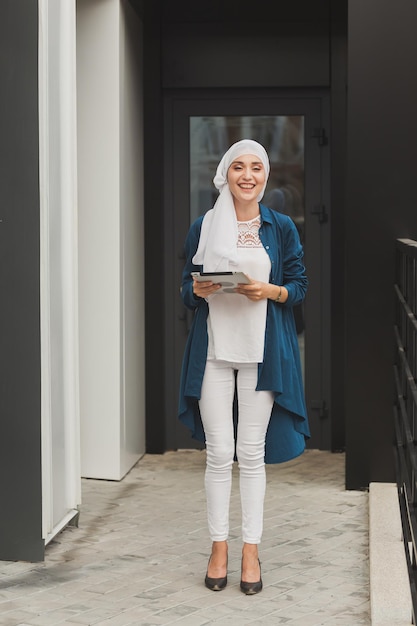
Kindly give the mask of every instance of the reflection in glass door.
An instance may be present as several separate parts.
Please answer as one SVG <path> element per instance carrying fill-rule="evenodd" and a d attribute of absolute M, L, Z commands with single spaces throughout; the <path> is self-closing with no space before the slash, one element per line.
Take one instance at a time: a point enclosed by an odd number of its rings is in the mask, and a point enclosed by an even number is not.
<path fill-rule="evenodd" d="M 273 209 L 290 216 L 296 224 L 302 242 L 304 243 L 305 202 L 304 159 L 304 115 L 261 115 L 257 116 L 190 116 L 190 224 L 198 217 L 212 207 L 218 194 L 213 184 L 213 179 L 218 163 L 231 144 L 238 140 L 247 138 L 256 140 L 264 146 L 269 156 L 271 168 L 270 174 L 262 203 Z M 303 304 L 294 308 L 303 370 L 304 374 L 304 337 Z"/>

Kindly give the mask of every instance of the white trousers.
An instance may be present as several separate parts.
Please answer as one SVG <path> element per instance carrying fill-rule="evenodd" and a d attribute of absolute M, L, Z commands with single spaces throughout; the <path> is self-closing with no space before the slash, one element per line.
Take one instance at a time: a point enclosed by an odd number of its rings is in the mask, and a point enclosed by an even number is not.
<path fill-rule="evenodd" d="M 245 543 L 260 544 L 263 528 L 263 515 L 266 481 L 264 458 L 265 438 L 274 400 L 273 393 L 268 391 L 256 391 L 258 368 L 256 363 L 231 363 L 223 361 L 207 360 L 199 405 L 206 438 L 207 463 L 205 477 L 209 534 L 212 541 L 220 541 L 227 540 L 229 533 L 229 511 L 233 463 L 235 452 L 238 459 L 240 492 L 242 512 L 242 538 Z M 235 380 L 238 400 L 238 419 L 237 438 L 235 443 L 233 423 L 233 401 L 235 389 Z"/>

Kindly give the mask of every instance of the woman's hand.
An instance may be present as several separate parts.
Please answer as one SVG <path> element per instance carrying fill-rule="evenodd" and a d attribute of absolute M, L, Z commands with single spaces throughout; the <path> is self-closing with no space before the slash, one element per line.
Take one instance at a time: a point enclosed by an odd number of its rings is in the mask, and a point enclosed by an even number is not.
<path fill-rule="evenodd" d="M 210 295 L 214 293 L 221 288 L 220 284 L 213 283 L 212 281 L 204 281 L 200 282 L 193 279 L 193 292 L 197 297 L 206 298 Z"/>
<path fill-rule="evenodd" d="M 236 288 L 236 292 L 246 296 L 246 297 L 252 301 L 258 301 L 264 299 L 271 299 L 275 301 L 277 300 L 279 294 L 281 294 L 279 301 L 281 303 L 286 302 L 288 295 L 288 293 L 285 287 L 275 285 L 258 281 L 252 280 L 251 284 L 241 284 Z"/>

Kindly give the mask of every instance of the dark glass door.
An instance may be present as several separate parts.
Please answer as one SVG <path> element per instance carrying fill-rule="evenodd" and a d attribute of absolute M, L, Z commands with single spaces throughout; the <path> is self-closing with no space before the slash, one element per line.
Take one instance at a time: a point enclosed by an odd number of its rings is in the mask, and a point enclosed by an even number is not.
<path fill-rule="evenodd" d="M 325 380 L 326 364 L 326 334 L 323 330 L 327 297 L 323 292 L 323 286 L 327 282 L 323 265 L 325 241 L 322 230 L 328 228 L 328 207 L 324 206 L 323 182 L 326 178 L 323 154 L 323 104 L 321 98 L 258 98 L 190 99 L 173 96 L 166 99 L 165 201 L 166 285 L 169 291 L 166 315 L 166 375 L 167 383 L 166 406 L 167 442 L 169 448 L 189 448 L 197 445 L 176 418 L 177 394 L 182 356 L 193 314 L 183 306 L 179 293 L 183 263 L 183 244 L 190 225 L 196 218 L 212 207 L 218 193 L 212 183 L 218 162 L 231 143 L 247 137 L 256 140 L 266 147 L 271 163 L 271 172 L 262 202 L 274 209 L 292 216 L 304 246 L 309 288 L 306 300 L 295 312 L 308 410 L 312 433 L 310 447 L 325 449 L 330 438 L 330 426 L 327 388 L 330 381 Z"/>

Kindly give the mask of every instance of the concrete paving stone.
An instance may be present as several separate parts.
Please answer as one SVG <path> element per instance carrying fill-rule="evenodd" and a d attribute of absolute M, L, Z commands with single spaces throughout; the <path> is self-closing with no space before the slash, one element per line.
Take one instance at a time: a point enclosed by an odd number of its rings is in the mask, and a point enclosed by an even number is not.
<path fill-rule="evenodd" d="M 144 599 L 143 606 L 149 609 L 153 614 L 157 614 L 161 613 L 165 611 L 174 611 L 178 609 L 181 611 L 184 607 L 185 613 L 183 614 L 188 614 L 194 612 L 198 610 L 197 602 L 194 600 L 193 604 L 189 603 L 179 603 L 174 599 L 171 598 L 171 596 L 166 597 L 162 596 L 163 597 L 152 599 L 152 598 Z"/>
<path fill-rule="evenodd" d="M 308 613 L 308 605 L 312 596 L 311 590 L 309 590 L 308 586 L 304 586 L 296 589 L 292 589 L 288 594 L 284 594 L 280 596 L 277 600 L 281 606 L 289 606 L 296 605 L 301 608 L 304 613 L 306 609 Z M 327 604 L 327 601 L 324 602 Z"/>
<path fill-rule="evenodd" d="M 22 598 L 24 597 L 28 598 L 29 593 L 26 594 L 25 591 L 24 586 L 19 585 L 15 585 L 7 588 L 8 589 L 4 592 L 5 598 L 5 599 L 18 601 Z M 35 593 L 32 589 L 31 593 Z"/>
<path fill-rule="evenodd" d="M 302 626 L 324 626 L 326 618 L 326 614 L 322 611 L 317 611 L 303 616 L 302 621 Z M 293 619 L 288 623 L 292 626 L 292 624 L 297 624 Z M 356 626 L 356 623 L 351 623 L 351 626 Z"/>
<path fill-rule="evenodd" d="M 286 613 L 290 607 L 291 616 L 299 615 L 303 615 L 306 613 L 310 613 L 312 609 L 308 606 L 309 595 L 305 592 L 301 600 L 299 595 L 290 592 L 271 597 L 271 602 L 275 608 L 270 612 L 275 613 L 286 614 Z"/>
<path fill-rule="evenodd" d="M 142 603 L 140 598 L 137 595 L 138 590 L 140 587 L 135 583 L 131 583 L 127 582 L 125 585 L 107 593 L 105 597 L 106 601 L 113 602 L 119 602 L 126 598 L 134 597 L 138 605 Z"/>
<path fill-rule="evenodd" d="M 212 620 L 212 623 L 218 626 L 237 626 L 236 619 L 236 615 L 229 615 L 227 616 L 221 617 L 217 619 Z M 238 622 L 239 626 L 245 626 L 251 623 L 251 618 L 247 618 L 244 614 L 238 616 Z M 263 624 L 266 624 L 265 620 Z"/>
<path fill-rule="evenodd" d="M 168 624 L 170 620 L 172 621 L 177 620 L 180 618 L 189 616 L 198 613 L 200 607 L 189 604 L 183 604 L 179 605 L 173 606 L 163 610 L 157 614 L 165 619 Z"/>
<path fill-rule="evenodd" d="M 185 617 L 182 617 L 175 622 L 171 622 L 174 624 L 178 624 L 181 626 L 205 626 L 213 623 L 209 618 L 193 614 L 193 615 Z"/>
<path fill-rule="evenodd" d="M 288 623 L 292 625 L 303 626 L 306 618 L 306 616 L 310 615 L 314 612 L 311 608 L 303 606 L 293 605 L 291 606 L 286 606 L 279 608 L 276 612 L 272 613 L 268 616 L 268 619 L 273 620 L 282 620 L 282 623 Z M 326 612 L 327 617 L 334 615 L 327 611 Z M 354 626 L 353 624 L 350 626 Z"/>
<path fill-rule="evenodd" d="M 273 585 L 278 587 L 280 584 L 289 586 L 295 589 L 302 587 L 318 579 L 317 578 L 313 572 L 308 571 L 306 572 L 301 572 L 293 573 L 293 575 L 286 577 L 285 581 L 279 583 Z"/>
<path fill-rule="evenodd" d="M 368 616 L 364 616 L 362 619 L 356 615 L 354 625 L 353 625 L 352 620 L 352 616 L 348 614 L 345 615 L 335 616 L 331 620 L 323 621 L 322 624 L 326 626 L 365 626 L 369 626 L 370 622 Z"/>
<path fill-rule="evenodd" d="M 331 625 L 338 620 L 342 620 L 342 618 L 345 622 L 347 618 L 350 618 L 350 626 L 356 626 L 356 624 L 363 624 L 361 623 L 371 624 L 371 620 L 368 609 L 366 608 L 362 611 L 357 611 L 354 613 L 346 607 L 336 607 L 331 616 L 330 613 L 329 606 L 326 612 L 322 619 L 323 623 L 329 626 L 333 626 Z"/>
<path fill-rule="evenodd" d="M 368 586 L 364 586 L 360 584 L 356 584 L 352 583 L 351 584 L 344 582 L 339 586 L 333 587 L 335 594 L 339 594 L 339 589 L 345 596 L 357 598 L 359 602 L 361 600 L 368 601 L 369 595 L 369 591 Z"/>
<path fill-rule="evenodd" d="M 334 603 L 326 599 L 320 605 L 319 603 L 315 604 L 312 601 L 312 596 L 307 596 L 302 601 L 298 598 L 293 598 L 289 597 L 284 601 L 281 597 L 277 603 L 276 615 L 283 616 L 291 619 L 298 620 L 299 624 L 304 624 L 304 616 L 320 610 L 324 610 L 325 615 L 330 616 L 334 615 Z M 345 607 L 343 604 L 343 610 Z"/>
<path fill-rule="evenodd" d="M 200 586 L 194 585 L 185 589 L 180 590 L 167 596 L 163 595 L 159 597 L 164 597 L 166 607 L 171 606 L 179 605 L 185 603 L 197 604 L 201 608 L 202 604 L 207 597 L 207 589 L 201 584 Z M 216 596 L 224 594 L 211 594 Z M 229 585 L 230 587 L 230 580 Z"/>
<path fill-rule="evenodd" d="M 266 588 L 265 586 L 265 592 L 267 589 L 271 597 L 278 598 L 283 595 L 287 595 L 291 593 L 293 589 L 295 589 L 305 584 L 295 579 L 293 580 L 289 580 L 284 583 L 277 583 L 275 584 L 270 582 Z"/>
<path fill-rule="evenodd" d="M 143 621 L 145 618 L 138 616 L 137 617 L 130 615 L 127 613 L 123 613 L 107 620 L 101 621 L 96 623 L 96 626 L 129 626 L 134 624 L 137 626 L 144 623 Z M 79 624 L 74 624 L 74 626 L 79 626 Z M 67 626 L 67 623 L 64 624 Z"/>
<path fill-rule="evenodd" d="M 0 601 L 0 614 L 3 614 L 11 611 L 18 610 L 22 607 L 21 606 L 20 603 L 13 600 L 6 600 L 4 601 Z"/>
<path fill-rule="evenodd" d="M 143 626 L 148 623 L 148 619 L 153 619 L 153 616 L 146 615 L 135 612 L 129 612 L 123 613 L 112 618 L 108 620 L 104 620 L 100 622 L 96 622 L 95 626 Z M 163 624 L 160 618 L 155 618 L 159 620 L 152 623 L 156 624 Z"/>
<path fill-rule="evenodd" d="M 148 613 L 152 611 L 147 604 L 147 602 L 134 596 L 128 596 L 120 600 L 108 601 L 106 598 L 106 604 L 115 608 L 119 613 L 123 613 L 128 611 L 135 610 L 145 611 Z"/>
<path fill-rule="evenodd" d="M 141 619 L 140 621 L 129 621 L 129 625 L 136 626 L 140 623 L 140 626 L 163 626 L 167 624 L 167 623 L 171 624 L 172 620 L 168 622 L 166 620 L 166 618 L 159 615 L 151 615 Z M 134 618 L 134 620 L 136 619 L 138 618 Z"/>
<path fill-rule="evenodd" d="M 59 622 L 59 624 L 65 624 L 65 626 L 79 626 L 81 625 L 74 623 L 76 622 L 71 622 L 70 620 L 66 620 L 63 622 Z M 32 624 L 28 624 L 24 626 L 35 626 Z M 20 624 L 18 625 L 20 626 Z"/>
<path fill-rule="evenodd" d="M 77 616 L 77 614 L 65 611 L 42 611 L 42 613 L 35 617 L 30 620 L 30 626 L 55 626 L 58 624 L 65 623 L 69 620 L 75 619 Z"/>
<path fill-rule="evenodd" d="M 41 594 L 46 596 L 50 595 L 56 599 L 66 599 L 67 604 L 70 599 L 72 602 L 74 595 L 78 599 L 82 599 L 85 593 L 85 598 L 91 599 L 92 597 L 90 593 L 85 590 L 92 584 L 99 584 L 89 576 L 88 580 L 76 581 L 63 585 L 56 586 L 50 589 L 47 594 Z"/>
<path fill-rule="evenodd" d="M 347 581 L 345 577 L 332 574 L 326 574 L 325 576 L 321 576 L 313 581 L 304 579 L 304 584 L 318 584 L 323 590 L 328 589 L 338 589 L 343 590 L 343 592 L 347 593 L 350 587 L 351 583 Z M 356 584 L 351 586 L 362 588 L 363 589 L 362 585 L 356 583 Z"/>
<path fill-rule="evenodd" d="M 201 584 L 198 588 L 198 593 L 201 594 L 197 597 L 190 598 L 190 602 L 194 604 L 198 604 L 199 610 L 200 612 L 204 612 L 208 615 L 212 614 L 212 610 L 218 611 L 218 607 L 222 607 L 221 611 L 225 610 L 229 614 L 228 602 L 236 596 L 239 590 L 238 589 L 237 584 L 234 585 L 229 582 L 226 589 L 220 593 L 210 592 L 212 593 L 207 593 L 207 589 Z"/>
<path fill-rule="evenodd" d="M 290 593 L 288 594 L 282 594 L 279 596 L 271 599 L 276 605 L 275 611 L 277 614 L 292 618 L 301 617 L 311 612 L 313 610 L 308 605 L 309 596 L 305 593 L 300 600 L 300 596 Z"/>
<path fill-rule="evenodd" d="M 272 585 L 283 584 L 287 584 L 293 587 L 292 582 L 293 580 L 297 581 L 298 578 L 305 575 L 309 581 L 316 577 L 315 576 L 314 573 L 307 570 L 306 574 L 304 569 L 301 573 L 299 569 L 295 569 L 289 565 L 285 565 L 285 563 L 280 563 L 282 564 L 277 564 L 277 567 L 269 572 L 268 578 L 263 577 Z"/>
<path fill-rule="evenodd" d="M 0 561 L 0 576 L 14 576 L 19 574 L 23 572 L 24 573 L 28 570 L 28 563 L 23 561 Z"/>
<path fill-rule="evenodd" d="M 276 604 L 263 598 L 262 600 L 258 599 L 242 597 L 237 603 L 229 603 L 229 607 L 233 607 L 233 613 L 237 616 L 244 612 L 245 618 L 255 620 L 261 619 L 266 619 L 272 614 L 276 613 Z"/>
<path fill-rule="evenodd" d="M 81 613 L 76 616 L 71 618 L 73 622 L 77 624 L 81 624 L 91 626 L 105 619 L 111 618 L 117 616 L 119 610 L 115 608 L 105 607 L 99 607 L 101 608 L 92 609 L 86 612 Z"/>
<path fill-rule="evenodd" d="M 276 615 L 269 617 L 265 619 L 254 620 L 250 622 L 250 626 L 275 626 L 275 624 L 287 624 L 291 621 L 286 617 L 280 617 Z"/>
<path fill-rule="evenodd" d="M 99 583 L 94 583 L 93 585 L 85 587 L 85 591 L 90 593 L 94 593 L 99 595 L 103 595 L 116 590 L 123 588 L 126 584 L 126 580 L 121 578 L 116 578 L 112 580 L 103 581 Z"/>
<path fill-rule="evenodd" d="M 0 626 L 17 626 L 19 623 L 23 622 L 27 623 L 37 616 L 33 614 L 21 609 L 12 612 L 8 612 L 1 615 L 0 620 Z"/>
<path fill-rule="evenodd" d="M 340 610 L 336 615 L 336 612 L 333 616 L 324 618 L 322 623 L 328 626 L 338 625 L 343 626 L 360 626 L 364 625 L 369 626 L 371 623 L 369 612 L 367 607 L 364 607 L 362 611 L 358 611 L 352 612 L 348 607 L 344 610 Z"/>
<path fill-rule="evenodd" d="M 201 601 L 200 605 L 205 614 L 209 616 L 221 617 L 222 616 L 232 614 L 239 615 L 242 610 L 244 609 L 246 597 L 241 592 L 238 583 L 229 586 L 228 584 L 227 594 L 224 594 L 224 598 L 220 599 L 210 599 Z M 268 600 L 265 596 L 266 602 Z"/>
<path fill-rule="evenodd" d="M 62 610 L 66 609 L 69 602 L 69 599 L 63 597 L 58 599 L 50 594 L 46 594 L 42 593 L 31 597 L 27 599 L 26 610 L 35 614 L 40 614 L 46 611 Z M 0 606 L 0 612 L 2 609 L 1 604 Z"/>
<path fill-rule="evenodd" d="M 149 612 L 142 609 L 132 609 L 132 610 L 124 612 L 110 618 L 99 621 L 95 623 L 95 626 L 134 626 L 142 626 L 147 623 L 149 619 L 153 619 L 155 616 L 150 615 Z M 160 621 L 154 623 L 161 624 L 160 618 L 156 618 Z M 75 626 L 80 626 L 79 623 Z"/>
<path fill-rule="evenodd" d="M 306 572 L 310 574 L 311 579 L 317 579 L 330 573 L 334 573 L 336 575 L 344 575 L 348 578 L 350 578 L 355 574 L 352 570 L 351 575 L 345 567 L 342 573 L 340 564 L 334 564 L 326 562 L 313 566 L 307 562 L 305 563 L 291 563 L 290 565 L 281 567 L 281 572 L 282 576 L 281 580 L 285 580 L 287 578 L 291 578 L 299 572 L 302 573 Z"/>
<path fill-rule="evenodd" d="M 158 601 L 156 600 L 162 599 L 167 600 L 170 596 L 170 592 L 163 588 L 165 587 L 163 586 L 155 588 L 149 591 L 139 592 L 135 594 L 135 597 L 140 599 L 147 600 Z"/>

